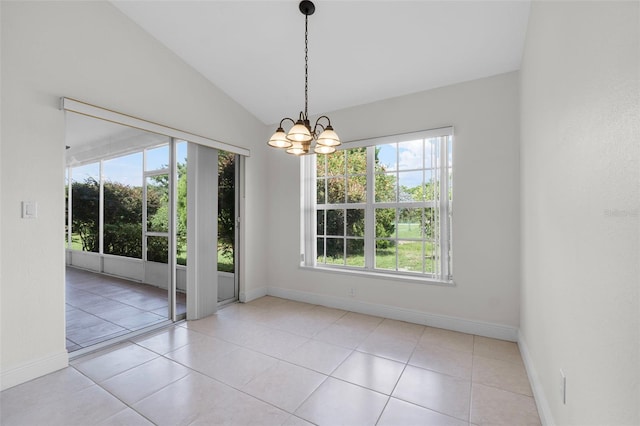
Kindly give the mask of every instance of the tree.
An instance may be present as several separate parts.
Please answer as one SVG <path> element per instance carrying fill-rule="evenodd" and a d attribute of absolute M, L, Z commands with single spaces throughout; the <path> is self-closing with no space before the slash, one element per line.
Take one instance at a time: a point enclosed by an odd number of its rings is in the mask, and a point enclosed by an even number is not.
<path fill-rule="evenodd" d="M 223 151 L 219 151 L 218 160 L 218 248 L 225 257 L 229 258 L 233 258 L 235 242 L 235 154 Z M 233 269 L 233 263 L 226 269 Z"/>
<path fill-rule="evenodd" d="M 430 181 L 424 184 L 416 186 L 412 188 L 405 188 L 406 193 L 410 195 L 412 200 L 423 200 L 425 201 L 438 200 L 440 192 L 439 182 Z M 424 221 L 422 228 L 423 235 L 429 238 L 433 238 L 437 227 L 435 209 L 433 208 L 428 208 L 425 210 Z M 417 215 L 417 209 L 405 209 L 406 211 L 402 218 L 403 221 L 409 223 L 421 223 L 422 217 Z"/>
<path fill-rule="evenodd" d="M 104 253 L 137 258 L 142 258 L 142 186 L 131 186 L 116 182 L 105 181 L 104 186 L 104 235 L 103 239 Z"/>
<path fill-rule="evenodd" d="M 235 154 L 219 150 L 218 163 L 218 250 L 225 258 L 230 259 L 230 263 L 219 264 L 219 270 L 234 272 L 233 257 L 235 242 Z M 177 164 L 178 173 L 177 202 L 177 233 L 178 263 L 186 266 L 187 222 L 187 162 Z M 156 214 L 163 214 L 160 209 Z"/>
<path fill-rule="evenodd" d="M 151 182 L 147 182 L 147 230 L 159 232 L 168 232 L 169 228 L 169 176 L 166 174 L 150 177 Z M 147 239 L 147 260 L 162 263 L 168 263 L 168 238 L 164 237 L 157 237 L 149 236 Z"/>
<path fill-rule="evenodd" d="M 317 161 L 318 203 L 323 204 L 362 203 L 366 201 L 367 183 L 366 175 L 367 157 L 367 147 L 340 151 L 331 155 L 319 156 Z M 337 209 L 327 210 L 326 221 L 326 235 L 345 235 L 363 238 L 351 240 L 350 254 L 364 254 L 364 209 L 355 209 Z M 396 177 L 386 173 L 385 166 L 380 163 L 378 156 L 380 150 L 376 149 L 374 170 L 376 175 L 375 182 L 376 199 L 382 201 L 395 199 Z M 395 232 L 395 211 L 391 209 L 379 209 L 376 213 L 376 236 L 384 238 L 392 236 Z M 343 239 L 328 238 L 326 242 L 326 257 L 342 258 L 344 254 Z M 377 242 L 378 248 L 387 248 L 393 246 L 393 241 L 381 240 Z"/>
<path fill-rule="evenodd" d="M 105 253 L 130 257 L 142 258 L 142 212 L 143 206 L 142 187 L 133 187 L 121 183 L 106 181 L 104 185 L 104 236 L 103 240 Z M 94 178 L 87 178 L 85 182 L 72 184 L 72 232 L 79 236 L 84 251 L 99 252 L 99 228 L 100 190 L 99 184 Z M 220 151 L 218 160 L 219 180 L 218 201 L 219 205 L 218 220 L 218 232 L 219 250 L 227 257 L 232 259 L 235 242 L 235 154 Z M 168 175 L 152 176 L 147 183 L 147 226 L 150 231 L 168 231 L 169 219 L 169 188 Z M 177 164 L 178 177 L 177 186 L 177 233 L 178 263 L 186 266 L 187 220 L 187 162 Z M 147 242 L 147 260 L 167 263 L 168 246 L 166 237 L 148 237 Z M 223 267 L 232 272 L 234 268 L 232 263 Z"/>
<path fill-rule="evenodd" d="M 178 228 L 177 233 L 178 261 L 179 264 L 186 265 L 187 224 L 187 165 L 185 160 L 185 163 L 177 163 L 178 177 L 177 200 L 177 224 Z"/>
<path fill-rule="evenodd" d="M 402 187 L 400 192 L 406 193 L 413 200 L 426 200 L 424 201 L 436 200 L 439 195 L 439 189 L 438 182 L 434 182 L 430 181 L 422 185 L 418 185 L 412 188 Z"/>
<path fill-rule="evenodd" d="M 74 182 L 72 185 L 72 232 L 77 234 L 80 238 L 83 251 L 95 252 L 99 252 L 99 211 L 100 207 L 99 184 L 94 178 L 89 177 L 83 182 Z"/>

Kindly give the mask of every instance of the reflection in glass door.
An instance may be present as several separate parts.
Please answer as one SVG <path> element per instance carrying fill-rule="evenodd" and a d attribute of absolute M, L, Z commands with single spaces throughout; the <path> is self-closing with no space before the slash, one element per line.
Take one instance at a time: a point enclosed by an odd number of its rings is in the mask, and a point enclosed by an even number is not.
<path fill-rule="evenodd" d="M 186 271 L 183 267 L 186 262 L 186 142 L 172 140 L 169 144 L 145 150 L 144 185 L 145 208 L 144 215 L 145 275 L 149 281 L 166 281 L 168 293 L 168 318 L 174 321 L 184 316 L 186 312 Z"/>
<path fill-rule="evenodd" d="M 183 319 L 186 315 L 187 268 L 187 169 L 187 141 L 175 140 L 175 161 L 171 161 L 175 166 L 175 170 L 172 171 L 176 184 L 173 191 L 175 203 L 175 212 L 173 220 L 174 224 L 175 246 L 173 250 L 175 254 L 175 266 L 173 270 L 175 274 L 173 278 L 175 299 L 175 309 L 176 319 Z"/>
<path fill-rule="evenodd" d="M 237 188 L 238 170 L 237 166 L 239 156 L 225 151 L 218 151 L 218 240 L 217 244 L 218 278 L 218 304 L 230 303 L 238 300 L 238 278 L 237 267 L 238 263 L 236 242 L 238 241 L 237 235 L 238 229 L 238 205 Z"/>

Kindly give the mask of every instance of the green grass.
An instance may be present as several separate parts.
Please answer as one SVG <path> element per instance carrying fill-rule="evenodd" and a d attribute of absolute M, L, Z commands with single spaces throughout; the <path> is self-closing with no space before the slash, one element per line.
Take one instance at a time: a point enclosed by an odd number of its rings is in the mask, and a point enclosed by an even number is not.
<path fill-rule="evenodd" d="M 397 223 L 398 238 L 403 239 L 407 238 L 410 239 L 414 238 L 417 239 L 422 239 L 421 225 L 418 223 Z"/>
<path fill-rule="evenodd" d="M 222 251 L 218 251 L 218 271 L 233 273 L 235 272 L 234 261 L 233 254 L 225 255 Z"/>
<path fill-rule="evenodd" d="M 434 243 L 426 242 L 424 257 L 422 251 L 422 241 L 399 241 L 397 247 L 393 247 L 386 249 L 381 249 L 376 251 L 375 265 L 376 269 L 396 270 L 396 248 L 397 248 L 398 263 L 397 270 L 415 272 L 423 272 L 423 259 L 426 272 L 434 271 L 435 264 L 435 260 L 432 255 L 434 251 Z M 325 260 L 321 258 L 317 258 L 318 264 L 337 265 L 344 265 L 354 267 L 364 267 L 365 262 L 363 253 L 355 255 L 349 255 L 346 259 L 329 257 Z M 402 223 L 398 225 L 398 236 L 400 239 L 409 238 L 421 239 L 421 230 L 419 224 L 412 224 Z"/>
<path fill-rule="evenodd" d="M 218 256 L 217 260 L 218 264 L 218 271 L 224 272 L 235 273 L 234 260 L 233 253 L 225 254 L 222 250 L 218 249 Z M 177 263 L 180 265 L 186 266 L 186 246 L 178 248 Z"/>
<path fill-rule="evenodd" d="M 77 234 L 72 234 L 72 242 L 71 249 L 76 250 L 82 251 L 82 243 L 79 235 Z M 66 238 L 66 234 L 65 236 L 65 240 L 68 244 L 68 240 Z"/>
<path fill-rule="evenodd" d="M 417 272 L 422 272 L 422 253 L 418 250 L 412 250 L 400 249 L 398 270 L 402 271 Z M 395 251 L 383 250 L 376 254 L 375 265 L 375 269 L 396 270 L 396 258 Z M 360 255 L 354 255 L 346 257 L 346 266 L 357 267 L 364 267 L 364 256 Z M 434 259 L 425 255 L 425 271 L 429 272 L 434 270 Z M 340 258 L 333 258 L 329 257 L 324 264 L 331 265 L 345 265 L 345 260 Z M 323 264 L 322 259 L 318 258 L 318 263 Z"/>

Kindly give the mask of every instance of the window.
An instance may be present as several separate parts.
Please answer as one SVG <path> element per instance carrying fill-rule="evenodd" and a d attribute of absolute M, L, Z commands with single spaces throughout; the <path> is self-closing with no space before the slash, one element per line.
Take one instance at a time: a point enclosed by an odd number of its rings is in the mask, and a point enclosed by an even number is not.
<path fill-rule="evenodd" d="M 73 167 L 67 167 L 65 173 L 65 247 L 69 249 L 126 257 L 162 263 L 168 263 L 170 196 L 169 180 L 170 144 L 136 149 L 132 152 Z M 235 273 L 236 208 L 236 180 L 238 155 L 230 152 L 219 150 L 218 203 L 218 271 Z M 176 140 L 176 170 L 177 174 L 176 205 L 176 264 L 187 266 L 187 141 Z M 102 236 L 102 250 L 100 245 Z"/>
<path fill-rule="evenodd" d="M 68 249 L 141 259 L 146 251 L 146 260 L 167 263 L 168 244 L 169 186 L 168 164 L 169 160 L 169 143 L 148 149 L 141 149 L 134 152 L 67 168 L 67 186 L 66 191 L 67 205 L 66 220 Z M 186 177 L 186 150 L 182 148 L 183 162 L 177 166 Z M 142 244 L 146 235 L 146 245 Z M 186 198 L 186 186 L 183 191 Z"/>
<path fill-rule="evenodd" d="M 142 206 L 143 198 L 142 175 L 142 166 L 143 156 L 140 152 L 103 161 L 103 182 L 104 200 L 103 205 L 104 211 L 103 250 L 105 254 L 109 254 L 142 259 Z"/>
<path fill-rule="evenodd" d="M 452 156 L 453 128 L 446 128 L 346 144 L 345 148 L 331 155 L 305 157 L 305 183 L 303 193 L 305 202 L 304 221 L 305 237 L 303 257 L 305 266 L 317 266 L 375 272 L 414 275 L 441 281 L 452 281 L 451 256 Z"/>

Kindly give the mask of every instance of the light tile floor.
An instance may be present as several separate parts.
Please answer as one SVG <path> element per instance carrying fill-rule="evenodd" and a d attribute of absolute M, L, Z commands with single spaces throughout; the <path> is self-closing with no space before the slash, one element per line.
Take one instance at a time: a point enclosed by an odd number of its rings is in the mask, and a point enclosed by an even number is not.
<path fill-rule="evenodd" d="M 516 343 L 507 342 L 270 297 L 264 297 L 247 304 L 234 304 L 203 320 L 182 323 L 151 335 L 141 336 L 112 348 L 76 359 L 70 367 L 0 393 L 2 425 L 221 425 L 471 425 L 499 424 L 512 425 L 540 425 L 540 420 Z"/>
<path fill-rule="evenodd" d="M 137 283 L 124 279 L 71 267 L 66 267 L 66 348 L 70 352 L 102 342 L 168 320 L 168 295 L 166 290 L 142 283 Z M 186 295 L 179 292 L 177 302 L 178 312 L 183 313 L 186 309 Z"/>

